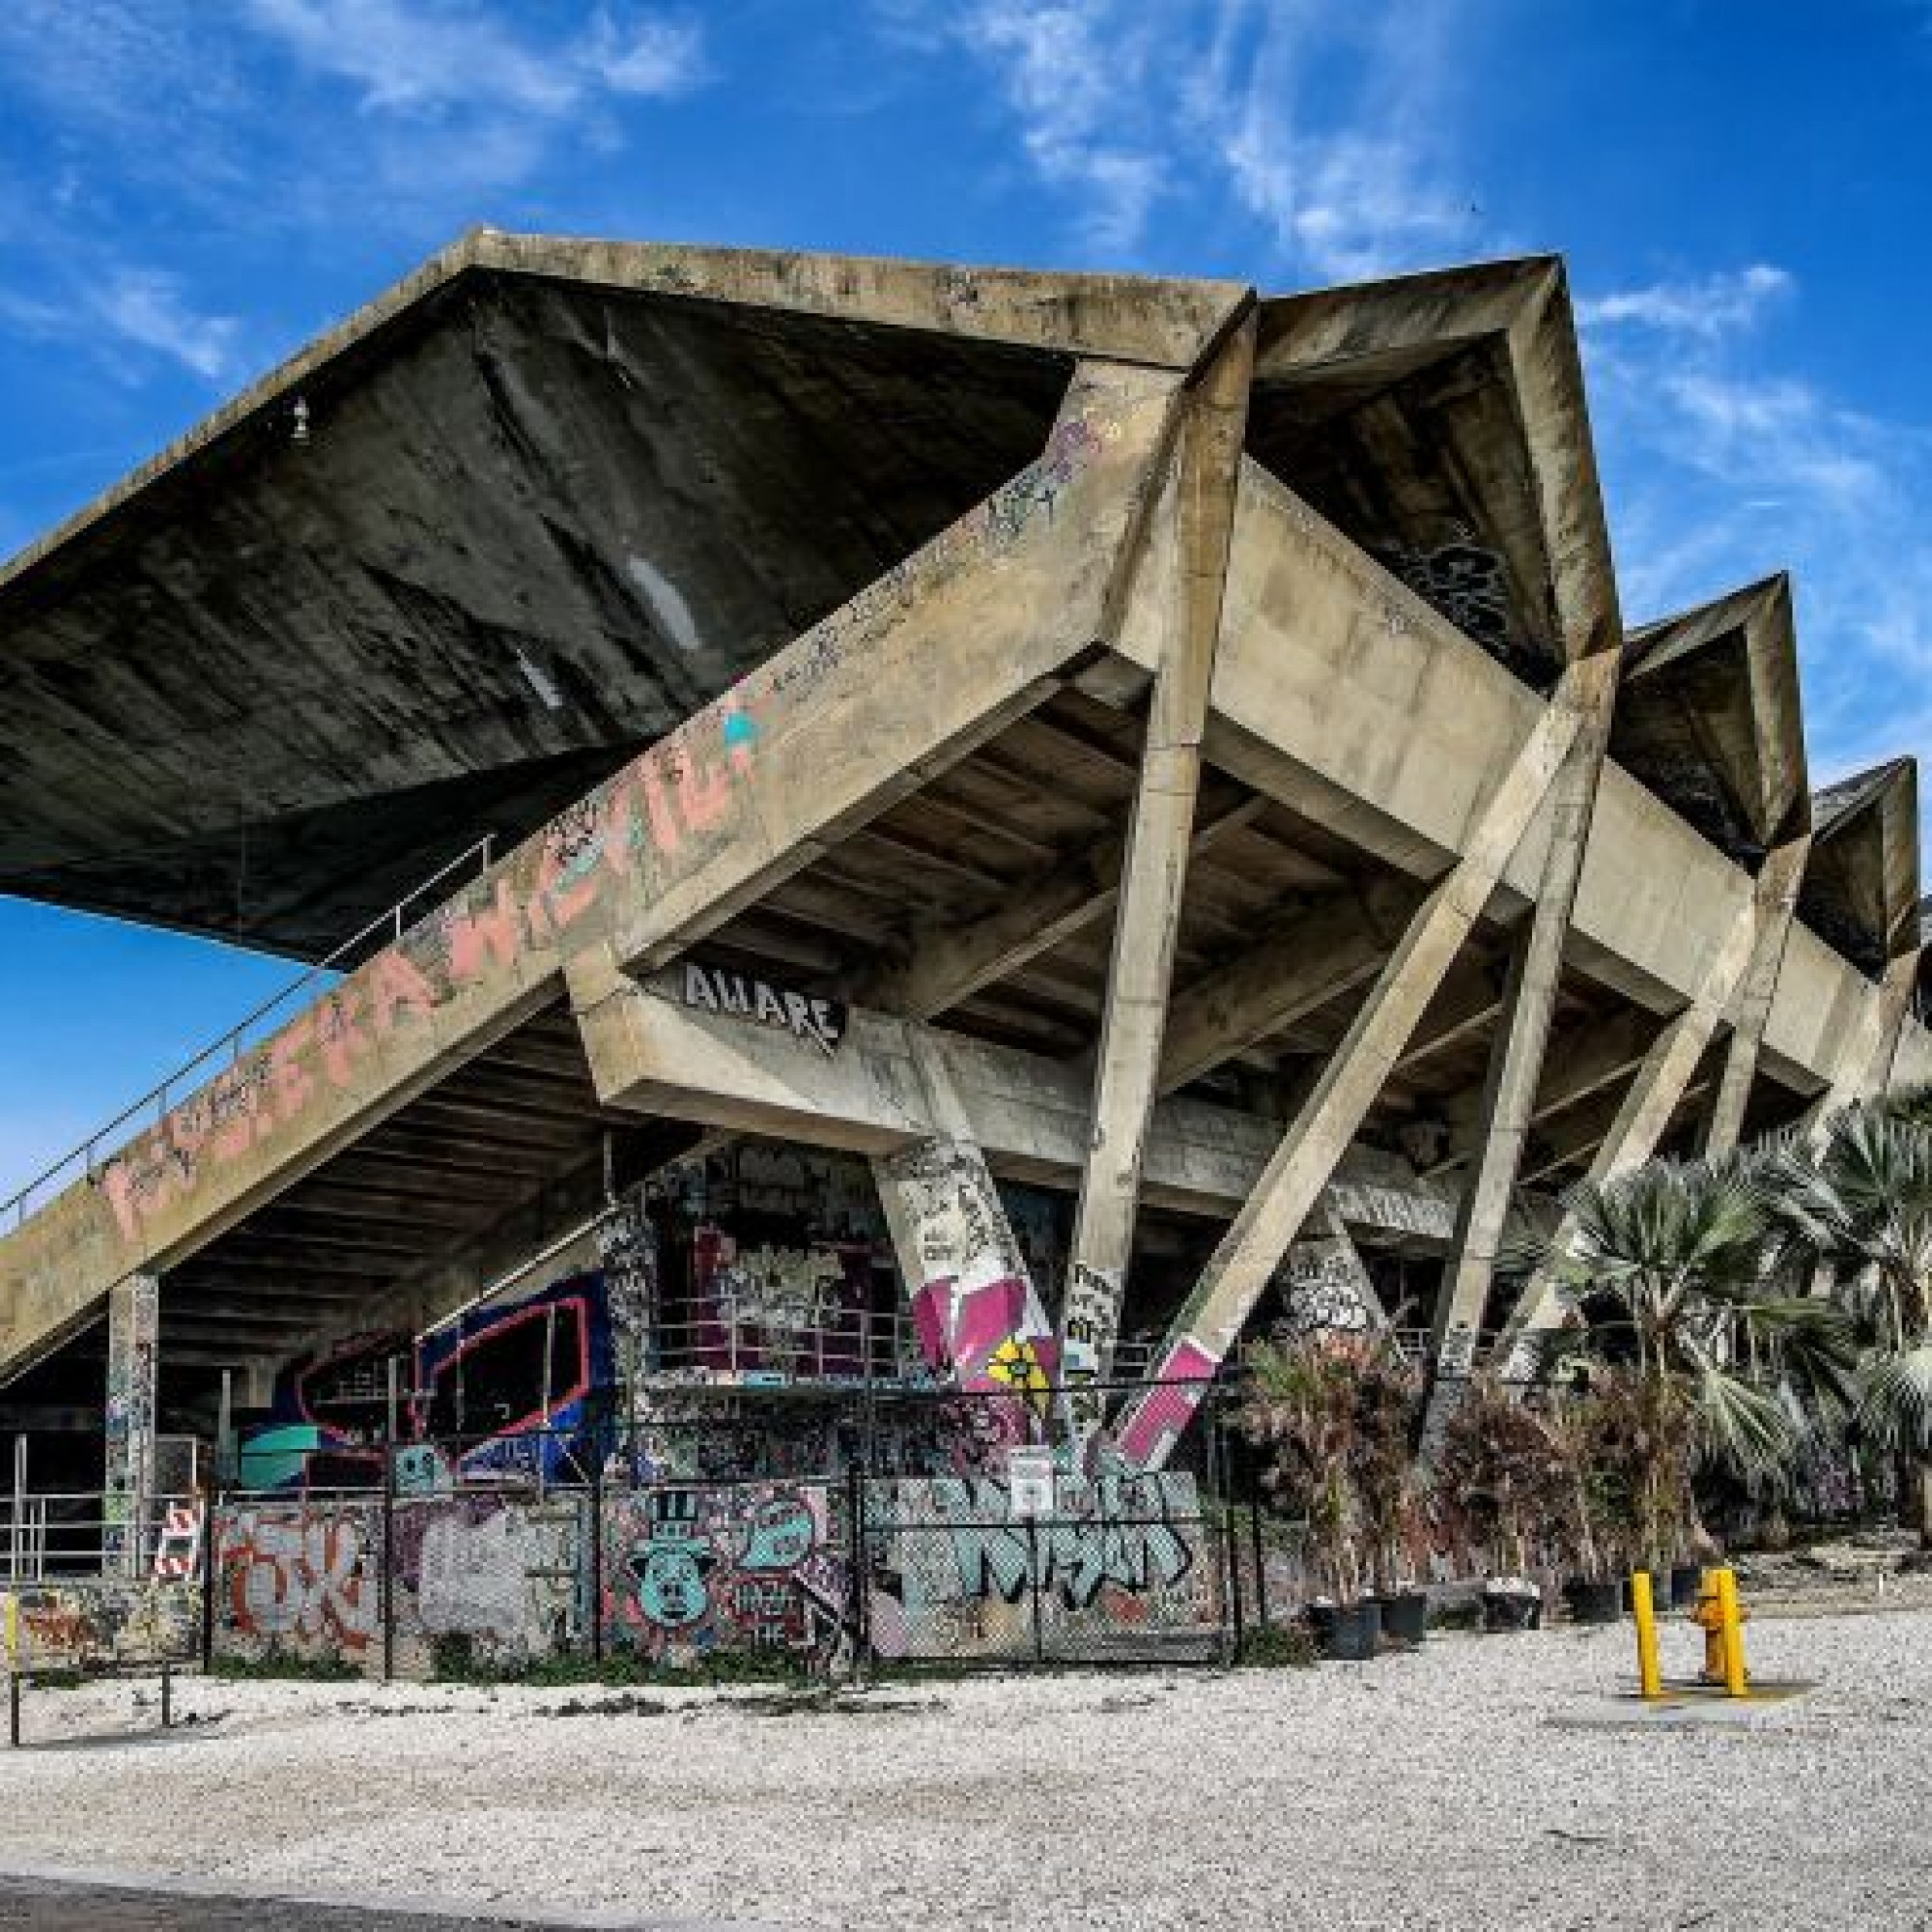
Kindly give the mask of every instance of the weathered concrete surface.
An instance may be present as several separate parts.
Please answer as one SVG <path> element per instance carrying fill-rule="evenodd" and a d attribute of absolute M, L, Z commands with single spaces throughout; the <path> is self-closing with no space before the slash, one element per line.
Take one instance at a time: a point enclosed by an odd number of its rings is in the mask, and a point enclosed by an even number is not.
<path fill-rule="evenodd" d="M 1244 468 L 1208 737 L 1209 757 L 1418 878 L 1436 878 L 1463 848 L 1510 756 L 1543 707 L 1536 694 L 1347 542 L 1290 491 L 1252 463 Z M 1573 918 L 1571 944 L 1577 963 L 1640 1005 L 1666 1013 L 1705 979 L 1715 951 L 1751 899 L 1751 878 L 1614 763 L 1603 772 Z M 1833 1041 L 1877 992 L 1850 964 L 1804 930 L 1795 931 L 1764 1035 L 1768 1061 L 1800 1080 L 1830 1080 Z M 1502 884 L 1523 903 L 1535 897 L 1547 835 L 1533 826 L 1505 867 Z M 1130 628 L 1122 648 L 1145 648 Z"/>
<path fill-rule="evenodd" d="M 838 1052 L 828 1054 L 794 1031 L 693 1005 L 684 995 L 684 970 L 674 965 L 639 984 L 620 972 L 608 947 L 589 947 L 572 956 L 567 975 L 600 1096 L 609 1103 L 733 1131 L 789 1137 L 869 1154 L 887 1153 L 941 1132 L 954 1132 L 982 1150 L 996 1174 L 1068 1188 L 1082 1172 L 1090 1134 L 1092 1078 L 1075 1065 L 867 1009 L 852 1009 Z M 1280 1123 L 1202 1101 L 1174 1098 L 1153 1108 L 1147 1136 L 1142 1199 L 1152 1205 L 1221 1218 L 1230 1217 L 1253 1190 L 1277 1141 Z M 1442 1244 L 1451 1233 L 1456 1195 L 1448 1183 L 1420 1181 L 1397 1156 L 1356 1147 L 1345 1154 L 1327 1197 L 1348 1222 L 1379 1235 Z M 950 1124 L 933 1113 L 921 1055 L 937 1053 L 961 1115 Z"/>
<path fill-rule="evenodd" d="M 891 800 L 1046 689 L 1043 683 L 1108 632 L 1169 426 L 1174 380 L 1139 370 L 1094 371 L 1075 384 L 1048 453 L 909 564 L 689 721 L 329 996 L 0 1244 L 0 1363 L 16 1363 L 84 1319 L 113 1283 L 140 1265 L 164 1270 L 554 997 L 570 952 L 607 935 L 633 963 L 694 938 L 773 880 L 808 863 L 822 839 Z"/>
<path fill-rule="evenodd" d="M 1788 589 L 1776 579 L 1622 639 L 1561 264 L 1538 259 L 1262 303 L 1251 382 L 1225 354 L 1252 298 L 1239 288 L 478 235 L 0 576 L 19 756 L 0 776 L 0 886 L 299 943 L 438 839 L 551 821 L 472 888 L 0 1247 L 0 1368 L 50 1346 L 134 1269 L 165 1270 L 262 1351 L 309 1311 L 222 1298 L 237 1274 L 305 1267 L 285 1228 L 361 1212 L 474 1235 L 469 1203 L 320 1166 L 444 1109 L 431 1159 L 523 1101 L 530 1195 L 581 1176 L 601 1128 L 644 1139 L 636 1109 L 894 1152 L 941 1139 L 1006 1174 L 1082 1183 L 1076 1261 L 1111 1298 L 1145 1200 L 1234 1218 L 1172 1337 L 1176 1372 L 1211 1370 L 1360 1135 L 1482 1156 L 1460 1246 L 1471 1300 L 1530 1125 L 1559 1115 L 1535 1171 L 1619 1160 L 1684 1123 L 1721 1027 L 1740 1039 L 1719 1106 L 1742 1124 L 1932 1069 L 1932 1042 L 1909 1012 L 1919 937 L 1911 767 L 1888 768 L 1824 797 L 1810 855 Z M 689 1039 L 629 985 L 699 943 L 816 996 L 863 1003 L 838 1064 L 778 1065 L 769 1040 Z M 314 1290 L 336 1307 L 434 1264 L 441 1249 L 329 1231 L 363 1271 Z M 88 642 L 138 626 L 173 641 L 140 676 Z M 129 715 L 153 716 L 156 741 L 132 779 L 102 747 Z M 286 663 L 244 717 L 225 697 L 268 639 Z M 1621 669 L 1632 696 L 1621 763 L 1595 764 Z M 567 985 L 606 1099 L 601 1113 L 574 1033 L 543 1035 Z M 916 1061 L 936 1052 L 961 1119 L 940 1119 Z M 1181 1416 L 1129 1417 L 1156 1457 Z M 1392 1201 L 1429 1198 L 1380 1154 Z M 1773 845 L 1796 885 L 1751 871 Z M 1507 997 L 1494 965 L 1524 931 Z"/>
<path fill-rule="evenodd" d="M 505 850 L 982 500 L 1039 449 L 1081 355 L 1185 369 L 1240 298 L 1232 286 L 516 238 L 471 236 L 296 358 L 0 573 L 0 889 L 321 956 L 487 830 Z M 311 412 L 308 440 L 292 440 L 295 398 Z"/>

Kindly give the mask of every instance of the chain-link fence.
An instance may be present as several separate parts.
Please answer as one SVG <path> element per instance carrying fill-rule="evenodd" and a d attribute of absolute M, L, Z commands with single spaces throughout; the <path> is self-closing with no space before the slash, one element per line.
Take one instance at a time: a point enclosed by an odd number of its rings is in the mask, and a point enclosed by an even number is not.
<path fill-rule="evenodd" d="M 572 1431 L 524 1431 L 507 1437 L 379 1439 L 367 1445 L 381 1487 L 324 1488 L 298 1477 L 272 1492 L 224 1492 L 214 1499 L 204 1645 L 211 1660 L 281 1660 L 386 1675 L 524 1671 L 563 1657 L 600 1664 L 627 1657 L 642 1670 L 709 1672 L 749 1659 L 816 1672 L 889 1663 L 1205 1662 L 1227 1656 L 1239 1616 L 1225 1495 L 1221 1414 L 1211 1401 L 1173 1467 L 1134 1470 L 1103 1450 L 1081 1466 L 1052 1440 L 1060 1392 L 830 1391 L 781 1396 L 695 1388 L 656 1392 L 646 1415 L 595 1415 Z"/>

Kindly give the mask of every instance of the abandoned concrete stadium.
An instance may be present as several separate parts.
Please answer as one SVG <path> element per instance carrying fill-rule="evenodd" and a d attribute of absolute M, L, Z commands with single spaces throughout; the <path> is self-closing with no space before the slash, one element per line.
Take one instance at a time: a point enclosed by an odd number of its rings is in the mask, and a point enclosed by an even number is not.
<path fill-rule="evenodd" d="M 802 1641 L 855 1387 L 873 1426 L 935 1387 L 985 1398 L 969 1476 L 1037 1436 L 1085 1458 L 1084 1510 L 1135 1535 L 1056 1552 L 1069 1610 L 1104 1585 L 1190 1589 L 1181 1467 L 1200 1406 L 1247 1335 L 1288 1322 L 1412 1324 L 1443 1394 L 1556 1316 L 1554 1295 L 1494 1283 L 1506 1219 L 1668 1149 L 1715 1149 L 1932 1070 L 1920 1017 L 1916 771 L 1906 758 L 1814 794 L 1806 773 L 1790 586 L 1776 575 L 1637 630 L 1620 612 L 1562 265 L 1537 258 L 1278 298 L 1230 284 L 469 235 L 0 572 L 0 891 L 226 938 L 327 967 L 5 1208 L 0 1229 L 0 1432 L 29 1447 L 25 1488 L 101 1489 L 105 1562 L 145 1577 L 167 1534 L 159 1500 L 204 1477 L 176 1452 L 245 1423 L 263 1506 L 229 1524 L 239 1616 L 272 1634 L 370 1640 L 349 1518 L 303 1516 L 301 1492 L 370 1478 L 384 1429 L 404 1489 L 565 1475 L 550 1445 L 616 1421 L 654 1446 L 599 1539 L 630 1549 L 634 1624 L 693 1622 L 704 1594 L 688 1484 L 714 1477 L 818 1482 L 732 1504 L 740 1622 Z M 421 1630 L 489 1633 L 480 1513 L 420 1553 Z M 701 1415 L 764 1448 L 691 1466 L 677 1439 Z M 1010 1599 L 1021 1578 L 979 1522 L 972 1561 Z M 530 1502 L 519 1535 L 571 1534 Z M 894 1503 L 937 1523 L 959 1496 Z"/>

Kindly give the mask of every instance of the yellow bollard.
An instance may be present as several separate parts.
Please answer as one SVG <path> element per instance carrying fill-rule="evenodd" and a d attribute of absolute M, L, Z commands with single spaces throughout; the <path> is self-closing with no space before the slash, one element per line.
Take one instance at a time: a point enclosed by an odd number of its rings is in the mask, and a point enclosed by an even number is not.
<path fill-rule="evenodd" d="M 1743 1638 L 1743 1619 L 1740 1607 L 1734 1572 L 1728 1566 L 1715 1573 L 1724 1638 L 1724 1680 L 1728 1695 L 1741 1698 L 1748 1695 L 1747 1680 Z"/>
<path fill-rule="evenodd" d="M 1649 1572 L 1640 1570 L 1634 1574 L 1632 1579 L 1632 1601 L 1636 1635 L 1640 1696 L 1647 1700 L 1655 1700 L 1662 1695 L 1662 1685 L 1657 1629 L 1651 1577 Z"/>

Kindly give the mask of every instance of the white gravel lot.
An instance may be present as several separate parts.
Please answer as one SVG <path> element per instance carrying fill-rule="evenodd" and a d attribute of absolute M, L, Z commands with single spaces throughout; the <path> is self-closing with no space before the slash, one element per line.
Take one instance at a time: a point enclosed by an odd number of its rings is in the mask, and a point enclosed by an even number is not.
<path fill-rule="evenodd" d="M 153 1745 L 126 1745 L 130 1686 L 29 1694 L 27 1750 L 0 1754 L 0 1865 L 116 1867 L 268 1891 L 438 1894 L 480 1905 L 601 1907 L 805 1927 L 1374 1927 L 1378 1928 L 1932 1927 L 1932 1611 L 1761 1622 L 1750 1634 L 1754 1671 L 1820 1680 L 1812 1694 L 1719 1728 L 1582 1727 L 1629 1679 L 1627 1630 L 1434 1638 L 1419 1654 L 1309 1670 L 988 1679 L 872 1690 L 827 1709 L 781 1714 L 753 1692 L 651 1692 L 661 1712 L 557 1716 L 558 1706 L 639 1694 L 185 1682 L 178 1707 L 204 1720 Z M 1665 1669 L 1692 1668 L 1696 1634 L 1672 1631 Z"/>

